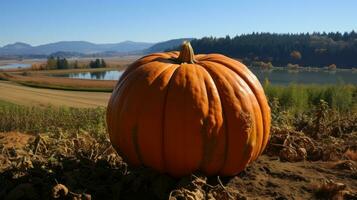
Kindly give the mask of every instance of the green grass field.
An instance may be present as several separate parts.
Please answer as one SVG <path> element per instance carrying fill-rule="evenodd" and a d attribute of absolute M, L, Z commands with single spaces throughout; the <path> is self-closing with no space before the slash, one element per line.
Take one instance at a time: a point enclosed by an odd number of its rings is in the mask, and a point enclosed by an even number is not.
<path fill-rule="evenodd" d="M 343 112 L 357 112 L 357 86 L 355 85 L 342 84 L 338 85 L 316 85 L 292 84 L 285 86 L 271 85 L 270 83 L 266 82 L 263 86 L 266 94 L 271 104 L 277 104 L 285 110 L 295 113 L 300 113 L 308 111 L 312 109 L 321 102 L 319 100 L 323 100 L 327 102 L 330 108 Z"/>

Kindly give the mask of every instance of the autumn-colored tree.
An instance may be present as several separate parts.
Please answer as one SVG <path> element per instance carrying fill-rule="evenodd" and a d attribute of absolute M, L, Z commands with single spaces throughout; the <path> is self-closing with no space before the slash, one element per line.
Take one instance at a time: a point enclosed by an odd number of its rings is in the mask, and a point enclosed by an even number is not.
<path fill-rule="evenodd" d="M 336 70 L 337 67 L 336 64 L 332 64 L 328 66 L 328 70 Z"/>
<path fill-rule="evenodd" d="M 295 59 L 296 60 L 300 60 L 302 57 L 301 53 L 298 51 L 295 50 L 290 53 L 291 58 Z"/>

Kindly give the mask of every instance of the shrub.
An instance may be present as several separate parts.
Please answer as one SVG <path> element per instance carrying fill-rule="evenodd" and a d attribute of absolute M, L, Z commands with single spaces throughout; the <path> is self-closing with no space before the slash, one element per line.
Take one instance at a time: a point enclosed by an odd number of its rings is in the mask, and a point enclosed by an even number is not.
<path fill-rule="evenodd" d="M 296 70 L 300 67 L 299 66 L 298 64 L 294 64 L 288 63 L 287 65 L 288 69 L 295 70 Z"/>

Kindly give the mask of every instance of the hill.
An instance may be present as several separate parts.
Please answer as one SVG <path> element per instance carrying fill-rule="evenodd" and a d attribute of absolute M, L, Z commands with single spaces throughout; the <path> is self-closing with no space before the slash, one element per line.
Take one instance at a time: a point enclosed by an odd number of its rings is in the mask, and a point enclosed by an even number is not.
<path fill-rule="evenodd" d="M 162 42 L 160 42 L 152 46 L 144 51 L 145 53 L 149 53 L 160 52 L 175 48 L 175 47 L 180 46 L 183 42 L 184 41 L 190 41 L 194 39 L 195 38 L 181 38 L 179 39 L 175 39 Z"/>
<path fill-rule="evenodd" d="M 84 54 L 90 54 L 108 51 L 112 51 L 120 53 L 136 51 L 141 51 L 150 47 L 154 44 L 152 43 L 140 42 L 126 41 L 118 43 L 106 44 L 96 44 L 84 41 L 63 41 L 59 42 L 36 46 L 32 46 L 28 44 L 19 42 L 12 44 L 7 45 L 1 48 L 0 49 L 0 56 L 9 55 L 7 56 L 19 55 L 17 56 L 24 55 L 49 55 L 56 52 L 74 52 Z"/>

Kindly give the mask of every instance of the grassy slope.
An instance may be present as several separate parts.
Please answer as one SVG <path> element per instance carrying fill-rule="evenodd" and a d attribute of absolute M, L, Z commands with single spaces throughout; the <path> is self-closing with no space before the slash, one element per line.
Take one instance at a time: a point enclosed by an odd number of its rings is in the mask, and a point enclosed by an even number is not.
<path fill-rule="evenodd" d="M 6 81 L 0 81 L 0 100 L 22 105 L 46 105 L 50 104 L 56 106 L 82 107 L 87 107 L 106 106 L 108 100 L 110 96 L 110 93 L 100 92 L 93 92 L 73 91 L 53 90 L 40 88 L 26 87 Z"/>
<path fill-rule="evenodd" d="M 115 85 L 117 81 L 95 80 L 75 79 L 56 77 L 50 77 L 46 76 L 34 75 L 29 74 L 28 76 L 18 75 L 19 74 L 0 73 L 0 79 L 9 81 L 17 83 L 28 86 L 42 88 L 59 89 L 63 90 L 84 91 L 108 92 L 111 92 Z"/>

